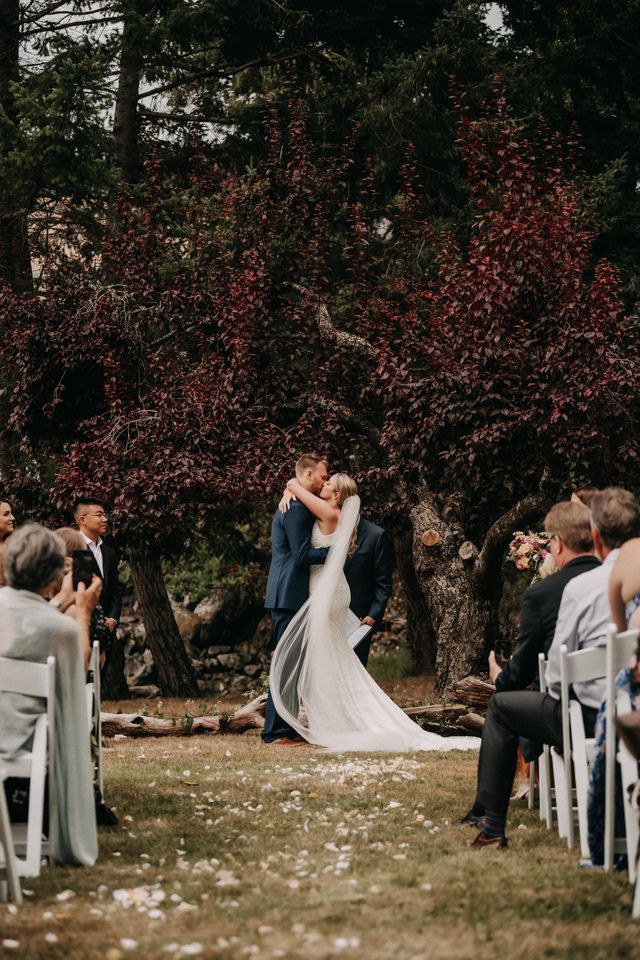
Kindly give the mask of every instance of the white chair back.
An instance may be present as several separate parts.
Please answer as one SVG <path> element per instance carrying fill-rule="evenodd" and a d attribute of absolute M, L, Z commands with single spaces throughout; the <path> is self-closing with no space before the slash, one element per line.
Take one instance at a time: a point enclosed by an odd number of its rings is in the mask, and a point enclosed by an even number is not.
<path fill-rule="evenodd" d="M 6 776 L 30 779 L 28 819 L 25 841 L 20 824 L 12 827 L 13 842 L 18 851 L 17 864 L 19 876 L 39 876 L 42 855 L 48 851 L 48 843 L 43 843 L 43 824 L 45 789 L 48 776 L 49 821 L 54 822 L 56 801 L 54 758 L 53 746 L 55 734 L 55 657 L 48 657 L 46 664 L 36 663 L 0 657 L 0 693 L 13 693 L 46 699 L 46 710 L 36 721 L 31 752 L 3 762 Z"/>
<path fill-rule="evenodd" d="M 98 785 L 101 793 L 103 792 L 102 753 L 101 720 L 100 656 L 100 648 L 97 640 L 92 645 L 89 661 L 88 668 L 92 675 L 92 680 L 86 684 L 87 711 L 88 715 L 89 731 L 94 733 L 97 746 L 96 760 Z"/>
<path fill-rule="evenodd" d="M 574 842 L 572 775 L 572 763 L 570 701 L 571 687 L 575 684 L 606 677 L 606 647 L 594 647 L 569 653 L 563 643 L 560 652 L 561 690 L 564 780 L 563 787 L 564 820 L 568 847 L 572 849 Z M 577 762 L 583 765 L 587 763 L 587 757 L 581 753 L 577 758 Z M 586 805 L 586 795 L 577 798 L 579 817 L 581 801 Z"/>
<path fill-rule="evenodd" d="M 605 869 L 609 871 L 613 869 L 615 840 L 615 793 L 616 771 L 616 739 L 615 720 L 617 709 L 617 700 L 615 682 L 617 674 L 620 670 L 629 665 L 631 657 L 636 647 L 640 631 L 636 629 L 618 633 L 615 624 L 611 623 L 608 630 L 606 653 L 606 722 L 605 745 L 605 818 L 604 863 Z M 635 878 L 635 850 L 632 863 L 629 857 L 630 879 Z M 625 807 L 628 801 L 624 797 Z"/>

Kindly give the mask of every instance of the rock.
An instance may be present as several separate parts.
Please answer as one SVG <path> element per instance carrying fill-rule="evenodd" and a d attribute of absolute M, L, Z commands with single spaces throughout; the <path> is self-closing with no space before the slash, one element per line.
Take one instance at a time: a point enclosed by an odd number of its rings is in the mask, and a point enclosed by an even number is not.
<path fill-rule="evenodd" d="M 220 654 L 216 659 L 219 665 L 228 670 L 237 670 L 241 664 L 241 659 L 239 655 L 234 653 L 229 653 L 225 654 Z"/>
<path fill-rule="evenodd" d="M 146 683 L 155 682 L 156 678 L 155 664 L 150 650 L 145 649 L 142 654 L 138 654 L 127 658 L 125 669 L 125 674 L 129 687 L 134 687 Z"/>
<path fill-rule="evenodd" d="M 199 617 L 184 606 L 172 602 L 172 607 L 180 635 L 188 650 L 192 647 L 199 647 L 198 640 L 201 627 L 201 622 Z"/>
<path fill-rule="evenodd" d="M 250 664 L 245 665 L 243 673 L 252 678 L 257 676 L 261 674 L 263 668 L 261 664 Z"/>
<path fill-rule="evenodd" d="M 264 585 L 262 578 L 254 578 L 242 583 L 216 586 L 211 595 L 196 606 L 193 614 L 200 620 L 201 626 L 199 636 L 192 642 L 204 650 L 212 645 L 230 644 L 233 648 L 252 637 L 260 620 L 264 615 L 263 601 Z"/>

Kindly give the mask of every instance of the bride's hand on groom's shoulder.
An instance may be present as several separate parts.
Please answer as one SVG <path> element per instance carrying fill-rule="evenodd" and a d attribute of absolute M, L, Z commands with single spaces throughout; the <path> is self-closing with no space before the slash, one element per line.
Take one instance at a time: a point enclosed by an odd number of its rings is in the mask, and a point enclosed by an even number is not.
<path fill-rule="evenodd" d="M 281 513 L 285 513 L 290 507 L 292 501 L 296 499 L 290 490 L 286 489 L 279 503 L 278 508 Z"/>

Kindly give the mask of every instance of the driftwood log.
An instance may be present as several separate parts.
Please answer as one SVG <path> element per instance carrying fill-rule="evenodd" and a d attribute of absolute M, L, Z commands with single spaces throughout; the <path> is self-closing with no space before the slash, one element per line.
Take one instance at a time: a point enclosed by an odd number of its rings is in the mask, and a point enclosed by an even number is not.
<path fill-rule="evenodd" d="M 251 729 L 261 729 L 264 725 L 264 712 L 267 698 L 264 693 L 229 716 L 188 716 L 171 719 L 146 716 L 141 714 L 115 714 L 101 713 L 102 734 L 106 738 L 117 736 L 137 737 L 188 736 L 196 734 L 220 734 L 243 733 Z"/>
<path fill-rule="evenodd" d="M 230 715 L 210 716 L 187 716 L 170 719 L 148 716 L 141 714 L 122 714 L 101 713 L 102 733 L 105 738 L 124 736 L 132 738 L 174 736 L 240 734 L 252 729 L 262 729 L 264 725 L 264 714 L 267 696 L 262 694 Z M 481 734 L 484 718 L 471 708 L 486 706 L 495 688 L 476 677 L 468 677 L 455 685 L 454 690 L 460 702 L 448 704 L 432 704 L 405 708 L 405 714 L 419 722 L 426 730 L 448 734 Z"/>
<path fill-rule="evenodd" d="M 486 682 L 475 676 L 469 676 L 453 684 L 452 691 L 455 696 L 465 703 L 471 706 L 482 707 L 486 707 L 491 697 L 495 691 L 494 685 Z"/>

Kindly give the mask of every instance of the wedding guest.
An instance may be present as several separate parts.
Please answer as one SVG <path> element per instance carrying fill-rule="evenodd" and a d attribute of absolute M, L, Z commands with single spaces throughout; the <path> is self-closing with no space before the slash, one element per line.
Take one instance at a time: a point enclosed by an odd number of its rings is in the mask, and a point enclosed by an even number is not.
<path fill-rule="evenodd" d="M 599 561 L 594 555 L 589 511 L 582 503 L 564 501 L 553 506 L 545 518 L 545 529 L 548 533 L 551 553 L 557 573 L 533 584 L 525 591 L 520 610 L 519 635 L 513 656 L 503 665 L 498 664 L 494 651 L 489 655 L 489 675 L 498 692 L 526 690 L 530 686 L 538 690 L 538 658 L 540 653 L 547 654 L 553 640 L 561 602 L 566 585 L 575 578 L 599 566 Z M 462 822 L 479 826 L 485 813 L 477 797 L 472 808 Z M 539 756 L 541 747 L 525 739 L 521 745 L 525 761 L 529 762 Z"/>
<path fill-rule="evenodd" d="M 592 487 L 586 487 L 582 488 L 579 488 L 573 491 L 571 495 L 571 502 L 584 504 L 588 508 L 590 509 L 594 497 L 598 492 L 598 488 Z"/>
<path fill-rule="evenodd" d="M 632 493 L 621 488 L 608 488 L 594 496 L 591 508 L 591 521 L 595 554 L 603 561 L 601 565 L 574 578 L 564 588 L 553 639 L 549 652 L 546 678 L 549 693 L 530 690 L 498 692 L 491 699 L 483 731 L 478 772 L 477 800 L 485 809 L 481 831 L 472 843 L 475 848 L 506 847 L 505 824 L 516 765 L 520 737 L 548 744 L 562 750 L 562 730 L 560 696 L 560 647 L 565 644 L 569 652 L 605 644 L 610 615 L 608 595 L 609 581 L 621 545 L 640 533 L 640 505 Z M 597 711 L 604 694 L 604 678 L 574 685 L 573 692 L 582 707 L 587 738 L 592 736 Z M 554 532 L 550 539 L 551 549 L 555 556 L 559 550 L 560 535 Z"/>
<path fill-rule="evenodd" d="M 637 612 L 640 608 L 640 538 L 634 538 L 623 545 L 618 556 L 612 572 L 609 588 L 609 597 L 612 621 L 616 624 L 617 631 L 624 631 L 629 626 L 640 626 Z"/>
<path fill-rule="evenodd" d="M 370 651 L 373 633 L 380 626 L 392 589 L 392 563 L 390 545 L 385 531 L 380 527 L 360 516 L 357 527 L 355 552 L 347 558 L 344 571 L 351 593 L 350 609 L 360 618 L 362 623 L 375 628 L 355 649 L 355 653 L 366 668 Z"/>
<path fill-rule="evenodd" d="M 10 504 L 5 501 L 0 501 L 0 543 L 4 542 L 11 534 L 14 530 L 15 520 Z"/>
<path fill-rule="evenodd" d="M 107 652 L 112 638 L 112 633 L 107 625 L 102 605 L 98 603 L 93 612 L 89 632 L 89 643 L 91 648 L 95 641 L 99 642 L 102 663 Z M 62 527 L 55 531 L 65 545 L 65 561 L 64 570 L 65 574 L 72 570 L 72 555 L 75 550 L 86 550 L 85 540 L 78 530 L 68 527 Z M 74 615 L 74 606 L 70 606 L 66 612 L 70 615 Z"/>
<path fill-rule="evenodd" d="M 85 544 L 91 551 L 94 561 L 94 572 L 103 580 L 103 589 L 101 603 L 109 630 L 113 632 L 117 627 L 121 613 L 123 588 L 118 577 L 118 558 L 115 550 L 102 540 L 108 529 L 108 518 L 105 503 L 98 498 L 82 497 L 76 500 L 74 507 L 74 519 Z"/>
<path fill-rule="evenodd" d="M 60 538 L 42 526 L 27 523 L 12 536 L 5 549 L 3 560 L 7 586 L 0 590 L 0 657 L 44 663 L 50 655 L 56 658 L 56 719 L 53 748 L 55 760 L 55 790 L 54 819 L 49 825 L 50 852 L 53 863 L 91 865 L 97 859 L 97 838 L 86 708 L 83 644 L 87 646 L 90 620 L 102 586 L 98 578 L 87 590 L 81 583 L 75 596 L 76 621 L 63 614 L 73 591 L 70 573 L 59 590 L 64 568 L 64 546 Z M 36 720 L 43 709 L 42 699 L 3 692 L 0 696 L 0 758 L 12 759 L 30 749 Z"/>

